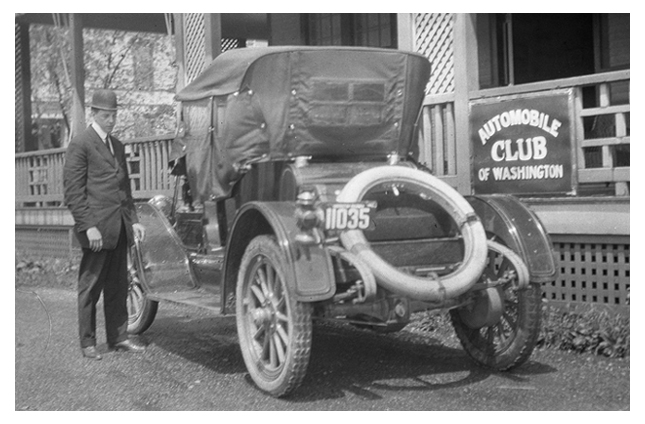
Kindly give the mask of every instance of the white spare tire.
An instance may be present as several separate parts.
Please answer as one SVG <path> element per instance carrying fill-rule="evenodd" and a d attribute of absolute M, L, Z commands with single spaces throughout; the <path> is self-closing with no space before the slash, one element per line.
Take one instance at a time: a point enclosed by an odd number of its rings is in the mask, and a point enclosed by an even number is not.
<path fill-rule="evenodd" d="M 341 233 L 340 237 L 342 245 L 367 263 L 376 278 L 379 285 L 392 292 L 412 299 L 430 302 L 442 302 L 460 295 L 469 290 L 481 276 L 486 264 L 487 252 L 487 241 L 483 225 L 468 202 L 454 189 L 439 179 L 423 171 L 400 166 L 382 166 L 367 170 L 355 176 L 346 184 L 337 197 L 336 202 L 361 202 L 369 191 L 379 186 L 395 190 L 408 184 L 422 188 L 424 193 L 429 193 L 431 198 L 453 218 L 463 238 L 464 246 L 464 255 L 463 260 L 454 271 L 446 275 L 433 278 L 416 276 L 405 273 L 392 266 L 372 250 L 362 230 L 351 230 Z"/>

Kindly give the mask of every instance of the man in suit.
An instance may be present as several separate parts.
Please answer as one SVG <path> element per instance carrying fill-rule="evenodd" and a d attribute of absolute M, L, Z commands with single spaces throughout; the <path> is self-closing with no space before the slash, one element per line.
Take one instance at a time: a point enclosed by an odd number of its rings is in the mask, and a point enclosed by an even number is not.
<path fill-rule="evenodd" d="M 80 344 L 83 356 L 91 359 L 100 360 L 102 356 L 96 348 L 96 306 L 102 291 L 103 297 L 107 342 L 109 349 L 139 352 L 145 350 L 145 345 L 135 339 L 129 339 L 127 331 L 128 320 L 127 299 L 129 286 L 127 264 L 127 252 L 136 237 L 143 241 L 145 228 L 139 223 L 132 197 L 123 144 L 110 134 L 116 124 L 117 102 L 115 92 L 108 90 L 98 90 L 93 95 L 91 107 L 92 123 L 87 129 L 72 140 L 67 150 L 64 171 L 64 197 L 75 221 L 74 232 L 82 248 L 83 255 L 80 263 L 78 286 L 78 311 Z"/>

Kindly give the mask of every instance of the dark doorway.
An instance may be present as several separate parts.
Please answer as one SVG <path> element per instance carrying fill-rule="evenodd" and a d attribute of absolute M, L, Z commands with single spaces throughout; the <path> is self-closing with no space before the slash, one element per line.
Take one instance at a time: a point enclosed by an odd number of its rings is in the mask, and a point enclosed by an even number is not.
<path fill-rule="evenodd" d="M 590 74 L 594 74 L 593 14 L 512 14 L 512 64 L 514 83 L 517 84 Z"/>
<path fill-rule="evenodd" d="M 396 14 L 373 13 L 367 14 L 327 13 L 328 14 L 315 13 L 313 14 L 303 14 L 303 30 L 307 45 L 335 45 L 397 48 L 396 27 Z"/>
<path fill-rule="evenodd" d="M 605 48 L 598 43 L 606 38 L 611 41 L 617 38 L 601 35 L 608 32 L 609 24 L 602 25 L 603 20 L 597 18 L 611 15 L 577 14 L 512 14 L 477 14 L 477 30 L 479 65 L 480 88 L 486 88 L 526 83 L 593 74 L 598 71 L 598 51 L 609 50 L 609 42 Z"/>

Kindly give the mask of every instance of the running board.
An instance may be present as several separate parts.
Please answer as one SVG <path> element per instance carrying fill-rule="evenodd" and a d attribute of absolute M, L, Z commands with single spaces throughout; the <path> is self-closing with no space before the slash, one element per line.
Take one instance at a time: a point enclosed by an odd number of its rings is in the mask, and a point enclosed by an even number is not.
<path fill-rule="evenodd" d="M 167 301 L 175 303 L 199 307 L 213 312 L 217 314 L 221 314 L 221 299 L 220 295 L 200 289 L 194 289 L 185 291 L 169 293 L 160 293 L 147 295 L 149 299 L 155 301 Z"/>

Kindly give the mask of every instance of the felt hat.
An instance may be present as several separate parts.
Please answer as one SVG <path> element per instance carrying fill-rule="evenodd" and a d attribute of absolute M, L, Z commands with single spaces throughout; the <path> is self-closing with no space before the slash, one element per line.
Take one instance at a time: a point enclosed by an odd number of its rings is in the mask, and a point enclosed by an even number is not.
<path fill-rule="evenodd" d="M 92 101 L 90 107 L 92 108 L 111 111 L 117 111 L 117 100 L 116 95 L 113 91 L 105 89 L 101 89 L 94 92 L 92 97 Z"/>

